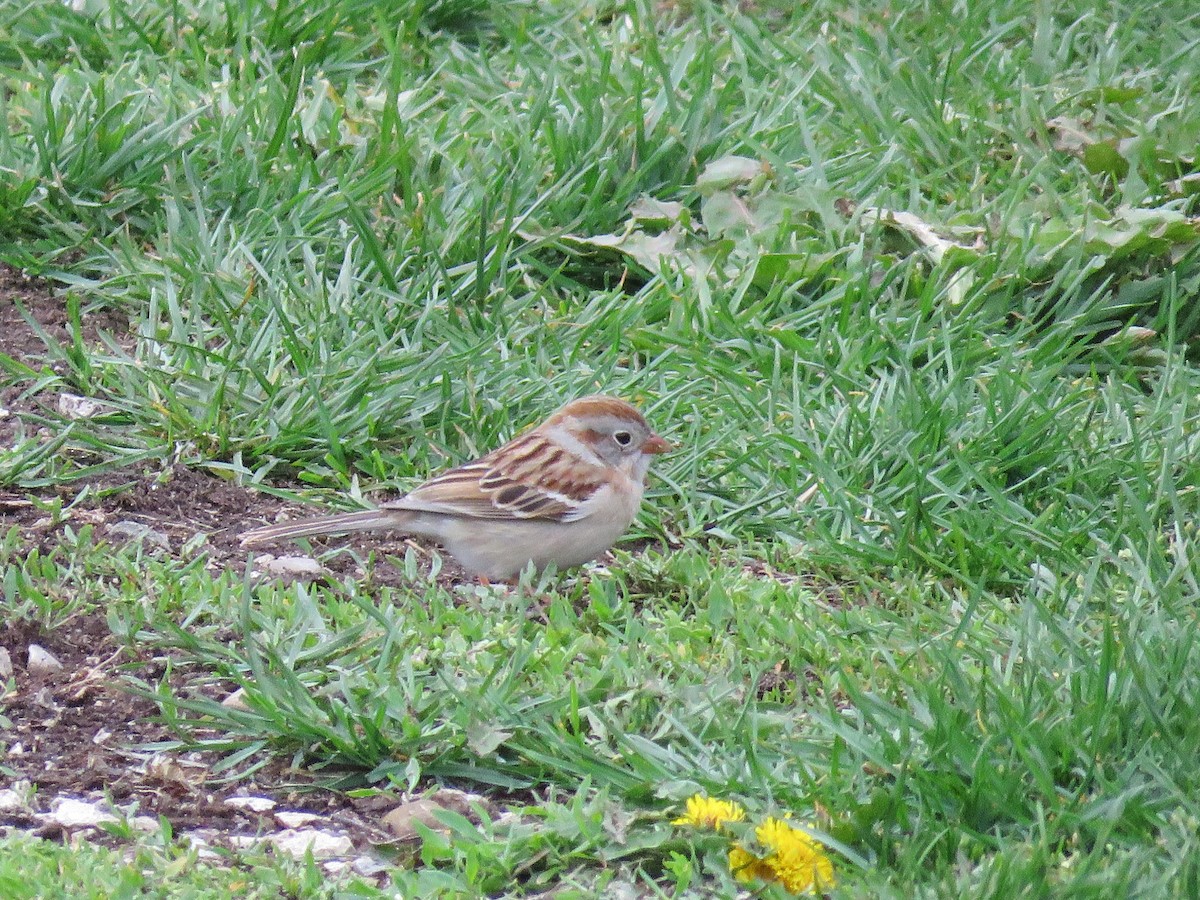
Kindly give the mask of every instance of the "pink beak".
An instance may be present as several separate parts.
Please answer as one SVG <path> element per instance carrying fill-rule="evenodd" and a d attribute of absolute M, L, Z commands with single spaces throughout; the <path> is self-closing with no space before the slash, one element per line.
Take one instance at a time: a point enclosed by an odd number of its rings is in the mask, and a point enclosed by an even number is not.
<path fill-rule="evenodd" d="M 652 433 L 647 439 L 642 446 L 642 452 L 646 454 L 659 454 L 666 453 L 675 449 L 674 445 L 660 436 Z"/>

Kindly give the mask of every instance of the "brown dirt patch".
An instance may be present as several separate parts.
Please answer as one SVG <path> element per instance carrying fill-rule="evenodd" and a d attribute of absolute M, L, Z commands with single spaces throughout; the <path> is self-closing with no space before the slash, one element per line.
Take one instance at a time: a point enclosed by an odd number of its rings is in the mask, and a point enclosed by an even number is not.
<path fill-rule="evenodd" d="M 320 814 L 323 823 L 347 834 L 359 850 L 390 840 L 378 821 L 380 812 L 396 806 L 400 798 L 387 793 L 357 799 L 315 786 L 310 778 L 277 762 L 233 783 L 224 783 L 210 771 L 220 757 L 211 753 L 156 753 L 145 747 L 177 737 L 158 720 L 156 705 L 121 689 L 119 667 L 130 662 L 130 655 L 117 645 L 101 614 L 77 617 L 50 631 L 25 621 L 0 626 L 0 644 L 12 658 L 16 691 L 0 698 L 0 715 L 8 721 L 0 734 L 0 745 L 6 749 L 0 768 L 0 786 L 6 787 L 26 782 L 37 787 L 32 806 L 26 811 L 0 812 L 0 827 L 33 828 L 57 797 L 89 798 L 104 793 L 123 808 L 134 802 L 138 815 L 163 816 L 178 834 L 197 829 L 243 835 L 268 834 L 282 829 L 270 813 L 258 813 L 226 803 L 231 797 L 250 796 L 274 798 L 279 808 Z M 62 670 L 45 674 L 30 673 L 26 667 L 29 643 L 41 644 L 62 663 Z"/>
<path fill-rule="evenodd" d="M 322 509 L 283 502 L 270 495 L 244 488 L 204 471 L 176 465 L 160 471 L 121 471 L 44 491 L 0 490 L 0 533 L 16 525 L 30 545 L 47 554 L 59 543 L 62 527 L 93 526 L 97 538 L 118 546 L 140 538 L 149 552 L 163 552 L 185 560 L 204 555 L 209 570 L 244 569 L 247 561 L 265 551 L 258 549 L 252 552 L 240 546 L 240 533 L 250 528 L 275 521 L 284 509 L 293 517 L 321 514 Z M 398 568 L 387 561 L 390 556 L 402 557 L 410 546 L 424 555 L 426 572 L 431 558 L 427 546 L 391 534 L 365 534 L 352 537 L 323 537 L 310 540 L 328 578 L 368 578 L 369 590 L 408 583 Z M 449 588 L 469 578 L 445 555 L 438 582 Z M 304 552 L 295 542 L 284 542 L 266 549 L 277 555 L 298 555 Z M 64 510 L 62 518 L 53 521 L 42 507 L 57 496 Z"/>
<path fill-rule="evenodd" d="M 202 532 L 208 537 L 202 551 L 208 554 L 210 568 L 227 567 L 243 568 L 247 559 L 263 551 L 242 548 L 239 535 L 250 528 L 275 521 L 283 509 L 293 517 L 321 514 L 322 509 L 282 502 L 268 494 L 249 490 L 204 472 L 176 466 L 161 473 L 126 483 L 102 502 L 103 514 L 111 521 L 135 521 L 169 537 L 171 551 L 178 554 L 183 545 Z M 311 539 L 315 553 L 331 548 L 343 551 L 327 555 L 320 561 L 331 576 L 362 574 L 372 553 L 381 558 L 405 552 L 406 542 L 389 535 L 356 535 L 352 541 L 343 537 Z M 396 585 L 404 581 L 394 567 L 385 564 L 373 567 L 374 584 Z M 284 542 L 272 550 L 278 555 L 295 555 L 303 552 L 294 542 Z"/>
<path fill-rule="evenodd" d="M 65 301 L 50 281 L 31 277 L 7 265 L 0 263 L 0 353 L 35 370 L 43 369 L 48 348 L 44 339 L 29 323 L 22 311 L 34 320 L 42 331 L 50 338 L 61 343 L 69 343 L 71 339 L 70 319 Z M 21 415 L 38 412 L 39 396 L 25 396 L 26 388 L 19 384 L 0 385 L 0 447 L 11 445 L 17 436 Z M 103 310 L 81 316 L 81 337 L 86 345 L 101 344 L 101 333 L 124 335 L 128 329 L 128 320 L 116 310 Z"/>
<path fill-rule="evenodd" d="M 321 821 L 311 827 L 348 836 L 358 854 L 397 842 L 379 820 L 402 801 L 394 792 L 356 798 L 317 786 L 315 777 L 275 759 L 248 775 L 210 774 L 221 755 L 214 753 L 157 753 L 147 748 L 179 737 L 160 720 L 156 704 L 123 689 L 122 667 L 135 666 L 139 677 L 152 682 L 166 671 L 161 661 L 121 646 L 109 630 L 103 613 L 77 616 L 50 630 L 25 620 L 0 624 L 0 643 L 12 660 L 16 692 L 4 696 L 0 679 L 0 788 L 26 783 L 37 787 L 31 807 L 23 812 L 0 812 L 0 835 L 8 828 L 31 830 L 48 838 L 69 838 L 60 828 L 44 824 L 57 798 L 111 799 L 117 806 L 169 821 L 176 835 L 200 835 L 209 845 L 231 847 L 235 838 L 280 835 L 285 829 L 275 814 L 283 810 L 317 814 Z M 131 539 L 119 528 L 136 523 L 166 539 L 166 549 L 143 535 L 144 549 L 184 558 L 185 545 L 206 556 L 209 569 L 243 568 L 251 554 L 239 546 L 238 535 L 245 528 L 271 521 L 287 505 L 266 494 L 246 490 L 207 473 L 176 466 L 162 472 L 112 476 L 58 489 L 66 505 L 77 500 L 62 521 L 53 522 L 35 502 L 47 496 L 13 492 L 0 495 L 0 532 L 16 525 L 32 545 L 48 553 L 58 544 L 62 525 L 93 525 L 97 539 L 117 544 Z M 402 572 L 385 562 L 372 566 L 366 558 L 404 552 L 405 546 L 394 537 L 357 537 L 351 545 L 340 539 L 313 542 L 348 548 L 321 560 L 329 578 L 356 577 L 373 587 L 404 582 Z M 64 665 L 60 671 L 42 675 L 29 672 L 26 663 L 31 642 L 46 648 Z M 232 797 L 268 797 L 277 804 L 273 811 L 258 812 L 228 803 Z M 180 675 L 171 692 L 184 697 L 192 689 Z M 91 839 L 118 846 L 120 839 L 89 831 Z M 439 579 L 449 586 L 463 576 L 443 569 Z M 322 773 L 327 784 L 334 773 Z"/>

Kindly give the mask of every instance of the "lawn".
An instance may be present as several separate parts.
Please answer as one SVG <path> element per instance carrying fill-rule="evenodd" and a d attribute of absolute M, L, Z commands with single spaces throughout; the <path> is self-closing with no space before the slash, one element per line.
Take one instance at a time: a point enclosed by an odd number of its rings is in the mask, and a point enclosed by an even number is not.
<path fill-rule="evenodd" d="M 717 3 L 434 0 L 235 3 L 212 0 L 19 0 L 0 6 L 0 640 L 12 663 L 0 675 L 0 894 L 16 897 L 234 896 L 787 897 L 807 887 L 837 897 L 1179 897 L 1200 894 L 1200 549 L 1195 526 L 1200 475 L 1200 12 L 1191 1 L 887 0 Z M 270 552 L 313 557 L 305 575 L 280 575 L 236 537 L 285 513 L 361 509 L 498 446 L 572 398 L 599 391 L 628 398 L 677 449 L 655 461 L 640 518 L 601 565 L 525 576 L 517 589 L 476 583 L 431 545 L 393 534 L 314 539 Z M 249 795 L 309 814 L 355 847 L 336 859 L 269 850 L 280 823 L 236 804 Z M 51 819 L 65 797 L 103 803 L 113 815 L 97 829 Z M 383 816 L 419 798 L 456 798 L 402 835 Z M 34 670 L 28 645 L 45 646 L 63 668 Z"/>

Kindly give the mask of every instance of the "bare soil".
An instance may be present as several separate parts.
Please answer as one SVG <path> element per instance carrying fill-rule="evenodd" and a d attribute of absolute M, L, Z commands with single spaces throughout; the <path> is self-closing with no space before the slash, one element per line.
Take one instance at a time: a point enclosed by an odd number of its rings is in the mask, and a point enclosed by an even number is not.
<path fill-rule="evenodd" d="M 36 371 L 49 367 L 45 360 L 48 348 L 38 328 L 51 340 L 61 345 L 69 345 L 72 341 L 70 319 L 66 305 L 48 282 L 31 277 L 0 263 L 0 353 Z M 45 398 L 38 394 L 28 396 L 24 385 L 0 386 L 0 447 L 8 446 L 16 436 L 21 414 L 38 413 Z M 124 335 L 128 328 L 128 322 L 118 312 L 106 310 L 80 321 L 81 338 L 85 343 L 94 345 L 102 342 L 102 334 Z M 0 366 L 1 375 L 7 366 Z M 30 324 L 29 319 L 36 323 L 36 328 Z"/>
<path fill-rule="evenodd" d="M 276 763 L 234 783 L 223 782 L 210 774 L 216 754 L 162 754 L 146 748 L 153 744 L 172 740 L 177 736 L 157 718 L 156 705 L 122 689 L 118 667 L 129 662 L 129 654 L 114 640 L 101 614 L 77 618 L 50 633 L 29 622 L 7 624 L 0 632 L 0 645 L 10 653 L 17 690 L 4 698 L 2 711 L 9 724 L 2 733 L 7 748 L 0 783 L 6 786 L 27 782 L 38 788 L 32 810 L 0 814 L 0 825 L 35 828 L 57 797 L 90 798 L 104 794 L 120 807 L 136 801 L 136 813 L 166 818 L 177 835 L 200 829 L 255 835 L 279 829 L 272 816 L 226 804 L 231 796 L 273 797 L 281 808 L 317 813 L 351 835 L 357 846 L 367 847 L 387 839 L 375 822 L 377 812 L 397 805 L 398 797 L 385 795 L 356 799 L 314 786 L 312 778 Z M 25 664 L 30 643 L 44 647 L 63 665 L 61 670 L 44 674 L 31 672 Z"/>

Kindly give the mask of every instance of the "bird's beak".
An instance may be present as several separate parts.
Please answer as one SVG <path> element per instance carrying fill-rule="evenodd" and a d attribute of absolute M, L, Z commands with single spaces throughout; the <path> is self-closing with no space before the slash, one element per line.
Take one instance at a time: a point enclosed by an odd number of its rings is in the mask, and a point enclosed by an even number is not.
<path fill-rule="evenodd" d="M 659 454 L 666 453 L 675 449 L 675 445 L 656 434 L 651 434 L 644 443 L 642 447 L 643 454 Z"/>

